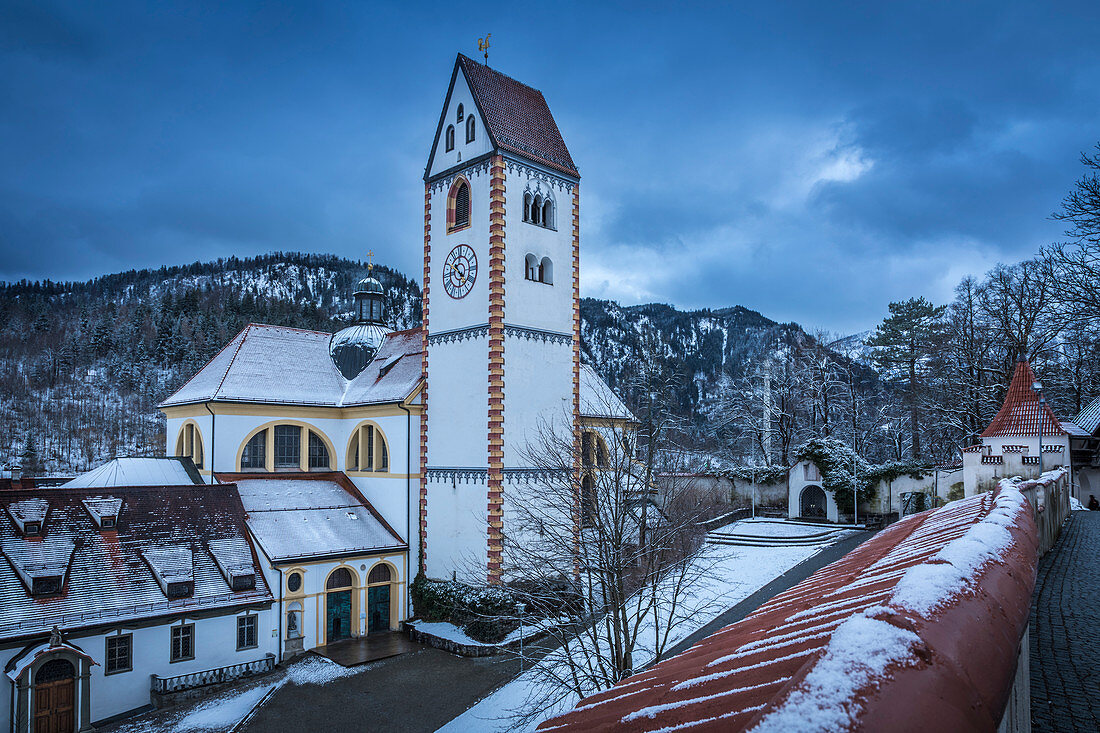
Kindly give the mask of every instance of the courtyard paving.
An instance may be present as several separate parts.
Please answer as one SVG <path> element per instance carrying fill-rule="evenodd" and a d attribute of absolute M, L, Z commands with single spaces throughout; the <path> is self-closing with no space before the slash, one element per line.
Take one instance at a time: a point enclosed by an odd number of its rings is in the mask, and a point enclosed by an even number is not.
<path fill-rule="evenodd" d="M 1071 514 L 1056 545 L 1040 561 L 1031 614 L 1030 661 L 1032 724 L 1034 731 L 1100 731 L 1100 568 L 1100 512 L 1076 511 Z"/>

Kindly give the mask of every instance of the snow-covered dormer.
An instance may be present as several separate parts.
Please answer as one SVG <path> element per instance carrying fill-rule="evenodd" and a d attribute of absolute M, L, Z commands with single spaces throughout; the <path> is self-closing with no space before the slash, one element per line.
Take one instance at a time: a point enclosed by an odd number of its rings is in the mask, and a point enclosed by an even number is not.
<path fill-rule="evenodd" d="M 233 591 L 251 590 L 255 587 L 256 579 L 251 548 L 242 536 L 228 538 L 209 540 L 208 548 L 224 578 Z"/>
<path fill-rule="evenodd" d="M 25 536 L 36 536 L 42 534 L 49 508 L 47 499 L 35 498 L 13 502 L 6 507 L 9 515 L 21 534 Z"/>
<path fill-rule="evenodd" d="M 166 597 L 172 599 L 190 597 L 194 592 L 193 557 L 192 548 L 183 546 L 170 546 L 145 549 L 142 554 Z"/>
<path fill-rule="evenodd" d="M 28 541 L 23 538 L 12 538 L 4 540 L 2 548 L 3 554 L 17 574 L 30 595 L 36 597 L 47 597 L 59 594 L 63 591 L 76 546 L 72 540 L 56 536 Z"/>
<path fill-rule="evenodd" d="M 91 517 L 97 528 L 106 531 L 116 530 L 118 519 L 123 503 L 121 498 L 108 497 L 93 497 L 82 500 L 83 506 Z"/>

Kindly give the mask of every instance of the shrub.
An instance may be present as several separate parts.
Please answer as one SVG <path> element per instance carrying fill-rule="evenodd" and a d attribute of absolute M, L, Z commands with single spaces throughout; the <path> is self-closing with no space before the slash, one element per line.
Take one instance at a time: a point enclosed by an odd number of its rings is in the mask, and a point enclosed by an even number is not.
<path fill-rule="evenodd" d="M 520 627 L 519 619 L 507 617 L 499 618 L 491 618 L 477 619 L 470 622 L 464 627 L 465 633 L 471 638 L 483 643 L 498 643 L 505 639 L 510 633 Z"/>
<path fill-rule="evenodd" d="M 515 616 L 517 612 L 516 599 L 507 589 L 499 586 L 476 587 L 455 581 L 432 580 L 419 573 L 410 588 L 417 616 L 428 621 L 446 621 L 462 626 L 476 620 L 506 616 Z"/>
<path fill-rule="evenodd" d="M 963 482 L 955 482 L 950 487 L 947 496 L 948 501 L 955 501 L 964 498 L 965 494 Z"/>

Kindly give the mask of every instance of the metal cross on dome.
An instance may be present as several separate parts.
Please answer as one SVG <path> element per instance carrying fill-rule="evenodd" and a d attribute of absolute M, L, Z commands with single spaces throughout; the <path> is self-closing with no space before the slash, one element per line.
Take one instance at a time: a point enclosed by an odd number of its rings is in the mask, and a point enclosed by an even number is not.
<path fill-rule="evenodd" d="M 373 254 L 374 256 L 373 250 L 368 250 L 367 254 L 368 258 L 368 274 L 372 273 L 373 267 Z"/>
<path fill-rule="evenodd" d="M 487 33 L 485 37 L 478 39 L 478 48 L 479 52 L 484 52 L 484 56 L 486 67 L 488 64 L 488 55 L 490 44 L 491 33 Z"/>

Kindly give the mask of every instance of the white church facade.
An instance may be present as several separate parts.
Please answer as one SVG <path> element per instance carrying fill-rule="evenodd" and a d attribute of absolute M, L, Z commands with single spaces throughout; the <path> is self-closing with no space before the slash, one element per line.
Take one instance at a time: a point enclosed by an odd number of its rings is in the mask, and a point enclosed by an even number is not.
<path fill-rule="evenodd" d="M 167 419 L 167 454 L 193 458 L 204 480 L 237 483 L 251 518 L 250 501 L 261 502 L 264 480 L 317 480 L 343 484 L 379 522 L 376 544 L 349 540 L 352 597 L 351 636 L 371 632 L 371 558 L 387 562 L 390 609 L 385 621 L 395 630 L 410 611 L 409 584 L 418 571 L 435 578 L 463 577 L 475 583 L 501 580 L 500 556 L 507 518 L 504 484 L 531 480 L 523 449 L 547 423 L 573 432 L 631 418 L 627 409 L 579 358 L 579 174 L 541 93 L 460 54 L 455 64 L 425 171 L 422 328 L 393 332 L 387 325 L 383 287 L 373 276 L 356 287 L 355 324 L 335 334 L 251 323 L 160 407 Z M 327 565 L 292 581 L 307 592 L 286 585 L 307 558 L 266 558 L 279 573 L 268 578 L 280 607 L 283 640 L 294 623 L 306 648 L 332 641 L 330 612 L 325 603 L 296 597 L 325 598 L 325 580 L 337 565 Z M 321 564 L 341 561 L 334 545 Z M 288 603 L 295 603 L 299 618 L 288 618 Z"/>

